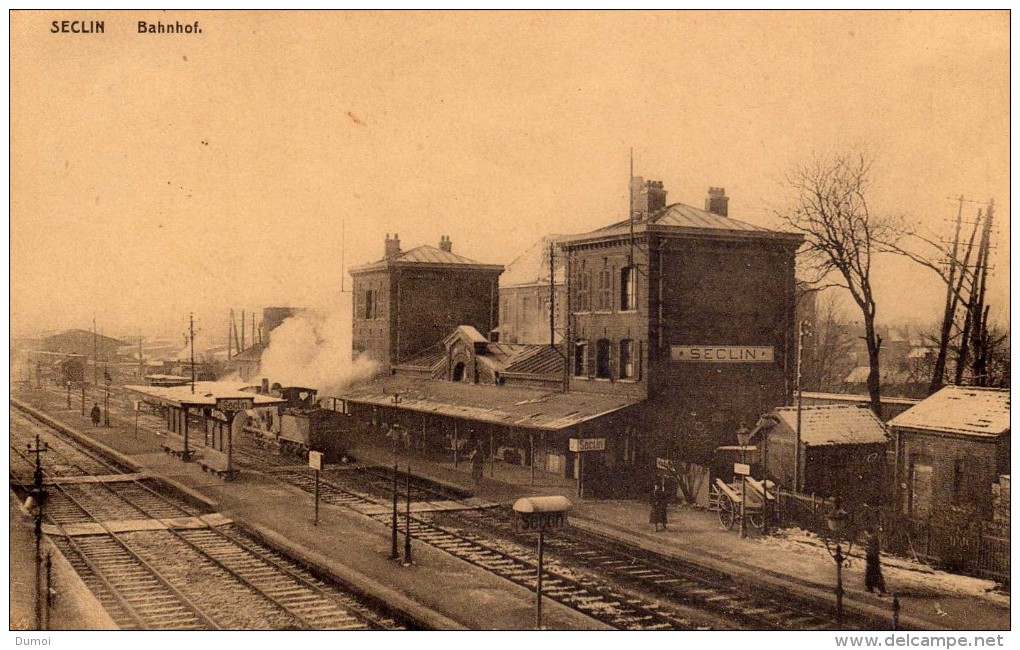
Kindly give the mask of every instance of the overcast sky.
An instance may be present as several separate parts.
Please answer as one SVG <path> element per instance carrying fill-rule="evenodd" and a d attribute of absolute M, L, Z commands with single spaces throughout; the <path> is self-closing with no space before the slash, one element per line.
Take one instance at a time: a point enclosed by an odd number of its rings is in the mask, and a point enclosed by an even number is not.
<path fill-rule="evenodd" d="M 997 13 L 335 13 L 90 12 L 14 13 L 11 17 L 11 304 L 13 329 L 90 327 L 93 311 L 108 334 L 160 327 L 177 333 L 194 309 L 211 332 L 225 329 L 228 308 L 335 304 L 341 286 L 341 268 L 380 258 L 386 233 L 399 233 L 405 250 L 450 235 L 454 251 L 483 262 L 508 263 L 543 234 L 587 231 L 627 216 L 628 148 L 634 147 L 636 174 L 664 182 L 670 199 L 701 207 L 708 185 L 726 187 L 732 218 L 771 226 L 770 208 L 784 201 L 778 182 L 793 163 L 819 151 L 866 146 L 878 157 L 873 208 L 897 212 L 946 234 L 957 209 L 949 197 L 996 201 L 999 216 L 991 299 L 1004 311 L 1009 291 L 1009 14 Z M 880 321 L 915 316 L 935 321 L 944 293 L 931 273 L 903 264 L 882 264 L 876 277 Z M 139 35 L 136 21 L 200 22 L 201 35 Z M 106 20 L 103 35 L 51 34 L 54 19 Z"/>

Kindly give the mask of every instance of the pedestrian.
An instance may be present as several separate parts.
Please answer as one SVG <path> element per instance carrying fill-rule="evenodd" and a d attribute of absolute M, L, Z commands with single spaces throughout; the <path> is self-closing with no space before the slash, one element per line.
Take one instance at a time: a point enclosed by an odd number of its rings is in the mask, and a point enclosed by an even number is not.
<path fill-rule="evenodd" d="M 658 511 L 657 517 L 664 531 L 668 530 L 667 524 L 668 504 L 669 503 L 668 494 L 665 488 L 665 484 L 664 482 L 659 491 L 659 501 L 657 505 Z"/>
<path fill-rule="evenodd" d="M 665 492 L 661 484 L 655 483 L 650 498 L 650 513 L 649 520 L 655 527 L 656 532 L 667 529 L 667 501 Z"/>
<path fill-rule="evenodd" d="M 865 586 L 869 593 L 873 593 L 877 589 L 880 594 L 884 596 L 886 593 L 886 588 L 881 569 L 880 556 L 880 540 L 876 531 L 869 527 L 866 531 L 866 559 Z"/>
<path fill-rule="evenodd" d="M 101 419 L 101 410 L 97 403 L 93 403 L 95 404 L 91 410 L 91 418 L 93 425 L 98 427 L 100 423 Z"/>
<path fill-rule="evenodd" d="M 472 477 L 475 483 L 478 484 L 482 481 L 484 473 L 484 456 L 480 442 L 476 446 L 471 458 L 472 464 Z"/>

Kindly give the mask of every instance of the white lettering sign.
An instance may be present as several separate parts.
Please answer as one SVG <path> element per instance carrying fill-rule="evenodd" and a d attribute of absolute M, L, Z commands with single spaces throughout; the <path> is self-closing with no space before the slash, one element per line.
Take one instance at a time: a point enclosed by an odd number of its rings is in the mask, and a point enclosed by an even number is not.
<path fill-rule="evenodd" d="M 253 398 L 217 398 L 216 403 L 216 408 L 224 413 L 232 411 L 243 411 L 253 408 L 254 404 Z"/>
<path fill-rule="evenodd" d="M 606 449 L 606 438 L 578 439 L 571 438 L 569 441 L 569 450 L 573 452 L 598 451 L 602 451 Z"/>
<path fill-rule="evenodd" d="M 771 363 L 775 361 L 774 347 L 770 346 L 708 346 L 704 345 L 692 346 L 682 346 L 674 345 L 670 347 L 672 361 L 681 362 L 722 363 Z"/>
<path fill-rule="evenodd" d="M 734 463 L 734 474 L 744 476 L 749 476 L 751 472 L 749 471 L 751 470 L 750 465 L 741 463 Z"/>
<path fill-rule="evenodd" d="M 318 451 L 314 451 L 310 450 L 308 453 L 308 460 L 310 468 L 316 470 L 322 470 L 322 465 L 323 453 Z"/>

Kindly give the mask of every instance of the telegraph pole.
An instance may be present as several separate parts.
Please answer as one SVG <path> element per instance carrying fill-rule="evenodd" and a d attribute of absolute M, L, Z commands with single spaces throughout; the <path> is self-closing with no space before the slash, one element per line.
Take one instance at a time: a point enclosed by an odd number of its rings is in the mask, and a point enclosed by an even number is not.
<path fill-rule="evenodd" d="M 195 394 L 195 370 L 194 347 L 194 325 L 193 312 L 189 314 L 189 326 L 190 348 L 191 384 L 191 393 Z"/>
<path fill-rule="evenodd" d="M 27 504 L 34 515 L 35 561 L 35 629 L 43 630 L 43 610 L 44 598 L 42 588 L 42 556 L 41 549 L 44 494 L 41 455 L 49 450 L 46 443 L 40 442 L 39 434 L 36 434 L 34 447 L 29 443 L 28 448 L 29 453 L 35 454 L 35 467 L 32 493 L 29 498 Z"/>
<path fill-rule="evenodd" d="M 796 391 L 797 395 L 796 416 L 796 435 L 794 481 L 794 492 L 799 491 L 801 474 L 800 469 L 802 450 L 801 452 L 802 440 L 801 432 L 802 416 L 802 372 L 803 340 L 809 333 L 809 321 L 803 320 L 799 324 L 797 353 L 796 376 Z"/>

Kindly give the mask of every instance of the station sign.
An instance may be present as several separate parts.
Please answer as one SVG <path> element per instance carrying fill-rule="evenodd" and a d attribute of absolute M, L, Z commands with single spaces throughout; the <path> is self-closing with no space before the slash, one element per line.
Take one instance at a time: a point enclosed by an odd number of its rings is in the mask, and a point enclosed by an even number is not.
<path fill-rule="evenodd" d="M 597 451 L 604 451 L 606 448 L 606 438 L 591 438 L 583 439 L 569 438 L 569 451 L 574 452 Z"/>
<path fill-rule="evenodd" d="M 235 412 L 248 410 L 254 408 L 254 398 L 216 398 L 216 409 L 224 413 L 231 412 Z"/>
<path fill-rule="evenodd" d="M 771 363 L 775 361 L 775 349 L 771 346 L 721 346 L 699 345 L 671 345 L 670 350 L 671 360 L 678 362 L 709 363 Z"/>
<path fill-rule="evenodd" d="M 323 460 L 323 452 L 311 450 L 308 453 L 308 463 L 310 468 L 314 470 L 322 470 Z"/>
<path fill-rule="evenodd" d="M 749 476 L 751 473 L 751 469 L 750 465 L 742 463 L 734 463 L 733 471 L 736 475 L 745 476 Z"/>
<path fill-rule="evenodd" d="M 571 507 L 571 502 L 564 496 L 543 496 L 541 497 L 527 497 L 519 499 L 513 504 L 514 518 L 514 529 L 523 532 L 537 532 L 542 533 L 552 530 L 563 529 L 567 524 L 567 512 Z"/>
<path fill-rule="evenodd" d="M 656 469 L 671 471 L 675 469 L 674 464 L 672 460 L 660 458 L 656 458 Z"/>

